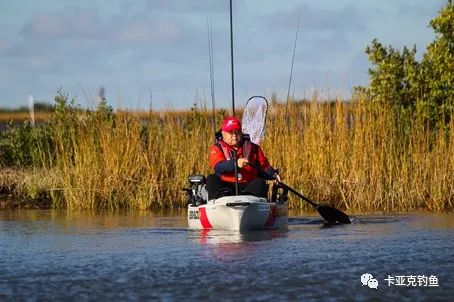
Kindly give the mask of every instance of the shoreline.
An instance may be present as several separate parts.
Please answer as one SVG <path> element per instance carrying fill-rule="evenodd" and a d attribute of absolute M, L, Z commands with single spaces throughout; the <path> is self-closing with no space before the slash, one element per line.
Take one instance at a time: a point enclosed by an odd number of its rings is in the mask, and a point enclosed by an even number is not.
<path fill-rule="evenodd" d="M 52 202 L 48 197 L 47 190 L 38 190 L 35 192 L 30 192 L 27 187 L 27 177 L 31 173 L 22 170 L 9 168 L 0 168 L 0 209 L 14 209 L 18 208 L 31 209 L 52 209 Z"/>
<path fill-rule="evenodd" d="M 64 202 L 59 204 L 61 206 L 56 206 L 52 199 L 50 192 L 52 189 L 44 185 L 50 181 L 43 175 L 42 171 L 34 170 L 27 170 L 8 168 L 0 168 L 0 210 L 25 209 L 57 210 L 85 211 L 88 209 L 73 209 L 63 206 Z M 341 209 L 352 215 L 398 215 L 421 214 L 437 214 L 454 213 L 454 209 L 450 209 L 441 211 L 435 211 L 423 208 L 407 210 L 388 211 L 381 209 Z M 97 208 L 91 210 L 98 211 L 112 210 L 117 211 L 131 210 L 172 211 L 184 211 L 186 206 L 170 208 L 162 207 L 152 207 L 145 209 L 139 209 L 123 207 L 117 209 Z M 304 209 L 297 207 L 289 207 L 289 210 L 306 214 L 317 213 L 313 208 Z M 42 180 L 40 184 L 36 183 L 36 180 Z"/>

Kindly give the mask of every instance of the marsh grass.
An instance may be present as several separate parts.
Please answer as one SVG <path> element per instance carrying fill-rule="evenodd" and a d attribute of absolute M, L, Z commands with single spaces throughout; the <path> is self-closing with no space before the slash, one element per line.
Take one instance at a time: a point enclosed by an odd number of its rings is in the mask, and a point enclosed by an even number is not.
<path fill-rule="evenodd" d="M 62 199 L 54 202 L 56 206 L 65 206 L 69 208 L 87 209 L 106 208 L 110 209 L 127 208 L 145 209 L 150 208 L 177 208 L 184 205 L 184 197 L 181 188 L 187 185 L 186 180 L 189 175 L 197 172 L 208 174 L 205 153 L 211 139 L 208 122 L 206 115 L 195 111 L 185 113 L 163 112 L 146 116 L 126 111 L 118 111 L 108 117 L 101 111 L 87 112 L 71 111 L 68 118 L 64 119 L 65 124 L 55 128 L 54 136 L 56 149 L 55 157 L 49 162 L 48 169 L 59 175 Z"/>
<path fill-rule="evenodd" d="M 312 102 L 298 105 L 293 103 L 291 122 L 289 127 L 282 127 L 283 115 L 278 110 L 269 123 L 269 134 L 264 146 L 269 158 L 275 161 L 275 165 L 281 167 L 285 180 L 297 189 L 315 200 L 353 211 L 383 211 L 388 212 L 426 210 L 433 211 L 452 210 L 454 203 L 454 149 L 452 144 L 454 137 L 454 122 L 447 125 L 441 122 L 435 129 L 429 127 L 423 116 L 415 116 L 406 112 L 395 113 L 392 108 L 384 108 L 363 100 L 348 103 L 342 102 L 320 103 L 315 98 Z M 307 206 L 292 198 L 292 206 Z"/>
<path fill-rule="evenodd" d="M 30 114 L 31 113 L 22 111 L 20 112 L 1 112 L 0 110 L 0 123 L 6 124 L 7 123 L 11 121 L 15 123 L 20 123 L 27 119 L 30 119 Z M 50 112 L 35 112 L 35 115 L 34 115 L 36 122 L 43 122 L 49 119 L 52 113 Z"/>
<path fill-rule="evenodd" d="M 326 203 L 351 212 L 383 211 L 388 212 L 425 210 L 430 211 L 452 210 L 454 205 L 454 121 L 447 124 L 441 121 L 436 127 L 430 126 L 424 112 L 410 113 L 380 106 L 365 100 L 322 102 L 315 95 L 311 101 L 291 102 L 289 124 L 285 123 L 285 106 L 276 101 L 270 104 L 266 133 L 262 146 L 271 163 L 280 169 L 284 182 L 317 202 Z M 36 169 L 45 181 L 53 207 L 76 209 L 118 209 L 122 208 L 143 209 L 178 208 L 186 207 L 186 197 L 180 188 L 186 187 L 189 174 L 209 174 L 207 147 L 214 142 L 210 110 L 194 108 L 185 112 L 165 111 L 148 113 L 119 110 L 111 111 L 103 107 L 93 111 L 71 109 L 57 110 L 51 119 L 51 130 L 45 144 L 38 144 L 41 161 Z M 295 197 L 290 197 L 291 208 L 308 209 L 308 205 Z M 215 117 L 218 126 L 227 111 L 221 109 Z"/>

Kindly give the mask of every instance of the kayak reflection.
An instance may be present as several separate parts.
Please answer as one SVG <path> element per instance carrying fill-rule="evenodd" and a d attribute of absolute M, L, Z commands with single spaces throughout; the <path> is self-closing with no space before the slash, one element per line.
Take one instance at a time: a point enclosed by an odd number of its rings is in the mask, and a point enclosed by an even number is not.
<path fill-rule="evenodd" d="M 271 240 L 278 238 L 284 238 L 288 237 L 288 229 L 272 230 L 259 230 L 243 232 L 235 231 L 216 230 L 208 229 L 203 229 L 201 230 L 196 230 L 192 231 L 192 238 L 201 244 L 206 244 L 217 245 L 233 243 L 255 242 Z"/>

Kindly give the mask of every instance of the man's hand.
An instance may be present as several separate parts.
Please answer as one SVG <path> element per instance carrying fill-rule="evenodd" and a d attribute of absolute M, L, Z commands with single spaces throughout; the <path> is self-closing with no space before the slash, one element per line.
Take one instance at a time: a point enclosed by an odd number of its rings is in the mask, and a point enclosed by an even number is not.
<path fill-rule="evenodd" d="M 238 167 L 241 168 L 245 167 L 248 163 L 248 159 L 246 158 L 238 158 L 237 163 Z"/>

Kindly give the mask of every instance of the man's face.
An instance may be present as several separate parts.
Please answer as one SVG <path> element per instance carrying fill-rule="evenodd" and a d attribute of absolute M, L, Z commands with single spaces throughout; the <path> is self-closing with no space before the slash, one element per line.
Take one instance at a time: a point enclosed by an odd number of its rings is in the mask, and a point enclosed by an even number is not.
<path fill-rule="evenodd" d="M 235 130 L 233 131 L 222 131 L 222 135 L 223 139 L 224 142 L 231 146 L 237 146 L 239 143 L 241 139 L 242 133 L 240 130 Z"/>

